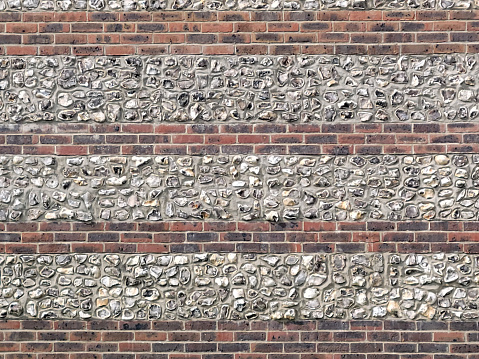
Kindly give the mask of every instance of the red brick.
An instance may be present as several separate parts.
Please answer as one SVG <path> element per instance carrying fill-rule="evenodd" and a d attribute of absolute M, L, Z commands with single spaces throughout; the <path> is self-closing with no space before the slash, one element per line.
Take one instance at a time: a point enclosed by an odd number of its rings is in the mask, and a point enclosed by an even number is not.
<path fill-rule="evenodd" d="M 20 351 L 20 343 L 12 342 L 0 342 L 0 352 L 16 352 Z"/>
<path fill-rule="evenodd" d="M 203 49 L 203 53 L 206 55 L 231 55 L 235 54 L 235 47 L 232 45 L 218 45 L 214 46 L 210 45 L 211 46 L 204 46 Z"/>
<path fill-rule="evenodd" d="M 153 12 L 153 21 L 180 21 L 185 19 L 185 13 L 180 11 L 174 11 L 176 12 L 168 11 L 157 11 Z"/>
<path fill-rule="evenodd" d="M 324 33 L 318 33 L 318 42 L 335 42 L 333 43 L 342 42 L 348 42 L 349 40 L 349 35 L 345 33 L 340 33 L 326 32 Z"/>
<path fill-rule="evenodd" d="M 152 35 L 134 34 L 122 34 L 120 40 L 122 44 L 140 44 L 151 43 L 152 41 Z"/>
<path fill-rule="evenodd" d="M 241 22 L 239 23 L 235 23 L 234 26 L 234 32 L 237 33 L 256 33 L 265 32 L 266 30 L 266 24 L 264 23 L 258 22 Z"/>
<path fill-rule="evenodd" d="M 52 56 L 57 55 L 67 55 L 71 54 L 71 47 L 67 46 L 63 46 L 53 45 L 51 46 L 39 46 L 39 55 L 48 55 Z"/>
<path fill-rule="evenodd" d="M 388 20 L 386 21 L 395 20 L 400 20 L 402 21 L 415 19 L 416 15 L 417 14 L 413 11 L 387 11 L 389 12 L 384 12 L 383 16 L 383 20 Z"/>
<path fill-rule="evenodd" d="M 29 55 L 37 55 L 38 51 L 36 46 L 6 46 L 5 49 L 5 54 L 8 55 L 16 55 L 20 56 Z"/>
<path fill-rule="evenodd" d="M 118 34 L 91 34 L 87 36 L 88 42 L 88 43 L 93 44 L 119 44 L 120 42 L 120 35 Z"/>
<path fill-rule="evenodd" d="M 152 17 L 152 13 L 148 12 L 126 12 L 120 14 L 120 20 L 121 22 L 126 21 L 139 21 L 137 22 L 151 21 Z"/>
<path fill-rule="evenodd" d="M 36 33 L 38 30 L 38 25 L 35 23 L 7 23 L 6 26 L 6 32 L 9 33 Z"/>
<path fill-rule="evenodd" d="M 321 54 L 334 54 L 334 46 L 332 45 L 303 45 L 302 48 L 302 53 L 307 54 L 316 54 L 314 55 Z"/>
<path fill-rule="evenodd" d="M 85 12 L 64 12 L 58 11 L 60 12 L 54 12 L 53 15 L 53 21 L 60 22 L 71 22 L 75 23 L 88 21 L 87 20 L 87 13 Z"/>
<path fill-rule="evenodd" d="M 123 32 L 127 32 L 131 33 L 136 31 L 136 24 L 134 23 L 118 23 L 114 22 L 116 23 L 111 23 L 103 24 L 104 30 L 104 32 L 110 32 L 108 33 L 115 32 L 113 33 Z"/>
<path fill-rule="evenodd" d="M 101 337 L 101 333 L 100 332 L 90 331 L 75 331 L 70 333 L 70 340 L 73 341 L 100 341 Z M 107 334 L 113 334 L 111 335 L 115 334 L 111 332 Z"/>
<path fill-rule="evenodd" d="M 295 32 L 299 30 L 299 24 L 296 22 L 281 22 L 275 23 L 277 22 L 272 22 L 268 24 L 268 31 L 273 32 L 287 32 L 291 31 Z"/>
<path fill-rule="evenodd" d="M 156 244 L 144 243 L 138 243 L 137 248 L 138 252 L 143 253 L 169 253 L 170 251 L 169 247 L 170 246 L 161 244 L 155 243 Z"/>
<path fill-rule="evenodd" d="M 433 53 L 433 45 L 429 44 L 423 44 L 425 45 L 419 44 L 408 44 L 406 45 L 401 45 L 401 52 L 405 54 L 428 54 Z"/>
<path fill-rule="evenodd" d="M 3 12 L 1 13 L 0 14 L 0 22 L 19 22 L 21 19 L 21 13 L 7 12 Z"/>
<path fill-rule="evenodd" d="M 238 55 L 263 55 L 268 53 L 268 47 L 265 45 L 236 45 L 236 50 Z"/>
<path fill-rule="evenodd" d="M 253 42 L 263 42 L 267 43 L 276 42 L 284 42 L 284 34 L 278 33 L 259 33 L 253 35 Z"/>
<path fill-rule="evenodd" d="M 464 342 L 465 340 L 465 334 L 462 332 L 437 332 L 433 333 L 433 341 L 438 342 Z"/>
<path fill-rule="evenodd" d="M 372 10 L 374 11 L 357 11 L 351 12 L 349 16 L 349 20 L 354 21 L 369 20 L 367 21 L 376 20 L 382 20 L 383 15 L 383 11 L 376 11 Z M 346 20 L 348 19 L 343 19 Z"/>
<path fill-rule="evenodd" d="M 103 24 L 101 23 L 94 23 L 91 22 L 87 23 L 73 23 L 71 26 L 71 31 L 73 32 L 86 33 L 86 32 L 91 33 L 95 33 L 102 32 L 103 30 Z"/>
<path fill-rule="evenodd" d="M 466 51 L 466 45 L 468 49 L 468 45 L 462 44 L 449 44 L 451 43 L 446 44 L 442 43 L 444 44 L 436 44 L 434 47 L 434 53 L 443 54 L 453 53 L 464 52 Z"/>

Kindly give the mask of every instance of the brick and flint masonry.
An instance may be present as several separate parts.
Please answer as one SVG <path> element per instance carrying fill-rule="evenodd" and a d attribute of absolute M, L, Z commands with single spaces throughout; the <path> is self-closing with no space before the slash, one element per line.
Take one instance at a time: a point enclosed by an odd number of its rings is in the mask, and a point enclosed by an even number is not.
<path fill-rule="evenodd" d="M 477 82 L 478 20 L 477 4 L 471 1 L 243 1 L 101 1 L 0 0 L 0 352 L 0 359 L 428 359 L 477 359 L 479 196 L 479 115 Z"/>

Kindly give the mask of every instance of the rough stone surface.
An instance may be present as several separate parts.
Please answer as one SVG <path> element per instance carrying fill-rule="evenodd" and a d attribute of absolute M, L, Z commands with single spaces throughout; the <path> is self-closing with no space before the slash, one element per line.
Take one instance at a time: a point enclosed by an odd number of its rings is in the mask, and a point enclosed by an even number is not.
<path fill-rule="evenodd" d="M 387 56 L 220 56 L 88 57 L 1 57 L 0 62 L 0 122 L 36 122 L 40 121 L 77 122 L 252 122 L 261 123 L 276 122 L 305 123 L 318 121 L 347 123 L 380 122 L 408 122 L 419 123 L 445 121 L 475 121 L 479 114 L 476 80 L 478 72 L 477 56 L 473 55 Z"/>
<path fill-rule="evenodd" d="M 70 220 L 88 222 L 94 221 L 229 220 L 243 221 L 262 220 L 274 222 L 288 220 L 356 221 L 375 220 L 399 221 L 420 220 L 477 220 L 479 205 L 479 155 L 458 155 L 453 155 L 299 156 L 218 155 L 214 156 L 88 156 L 81 157 L 17 156 L 0 156 L 0 221 Z"/>
<path fill-rule="evenodd" d="M 191 0 L 142 0 L 138 1 L 128 0 L 62 0 L 58 1 L 48 0 L 1 0 L 0 5 L 0 11 L 73 11 L 77 10 L 104 11 L 147 11 L 170 10 L 293 10 L 348 9 L 360 10 L 371 9 L 470 9 L 477 8 L 477 4 L 470 0 L 426 0 L 422 1 L 414 0 L 403 1 L 393 0 L 305 0 L 291 1 L 269 0 L 209 0 L 205 1 Z"/>
<path fill-rule="evenodd" d="M 64 318 L 132 319 L 261 319 L 359 319 L 372 318 L 420 320 L 477 319 L 479 315 L 477 308 L 479 293 L 477 272 L 479 257 L 461 254 L 340 254 L 273 254 L 200 253 L 194 254 L 160 255 L 76 254 L 40 255 L 4 255 L 0 257 L 2 280 L 0 303 L 0 318 L 18 317 L 48 319 Z"/>

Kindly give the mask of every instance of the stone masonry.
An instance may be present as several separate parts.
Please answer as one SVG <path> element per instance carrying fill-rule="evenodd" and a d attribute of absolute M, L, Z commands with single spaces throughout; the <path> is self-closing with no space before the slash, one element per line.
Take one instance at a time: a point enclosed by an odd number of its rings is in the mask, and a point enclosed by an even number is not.
<path fill-rule="evenodd" d="M 1 120 L 14 123 L 48 121 L 60 122 L 197 123 L 291 123 L 338 122 L 342 123 L 407 122 L 415 123 L 473 121 L 479 117 L 477 83 L 476 79 L 479 67 L 476 55 L 443 55 L 439 56 L 262 56 L 211 57 L 193 56 L 107 57 L 4 57 L 0 61 Z"/>
<path fill-rule="evenodd" d="M 357 319 L 396 318 L 414 320 L 475 320 L 479 317 L 478 304 L 479 297 L 478 256 L 439 253 L 431 255 L 372 254 L 266 255 L 227 253 L 214 254 L 203 253 L 190 255 L 129 255 L 107 254 L 37 255 L 0 256 L 2 283 L 0 303 L 0 318 L 76 319 L 101 319 L 118 318 L 122 320 L 192 320 L 209 319 L 234 320 Z"/>
<path fill-rule="evenodd" d="M 384 220 L 391 221 L 426 220 L 478 220 L 479 196 L 479 155 L 359 156 L 240 156 L 129 156 L 47 157 L 0 156 L 0 220 L 5 221 L 110 221 L 213 220 L 253 221 L 260 220 L 273 222 L 299 220 L 344 221 Z"/>

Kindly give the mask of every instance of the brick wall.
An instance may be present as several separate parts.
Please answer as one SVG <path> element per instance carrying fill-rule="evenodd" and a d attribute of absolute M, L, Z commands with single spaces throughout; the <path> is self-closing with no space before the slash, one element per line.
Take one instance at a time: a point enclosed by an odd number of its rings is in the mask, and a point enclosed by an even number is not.
<path fill-rule="evenodd" d="M 347 359 L 382 358 L 390 359 L 407 358 L 434 358 L 438 359 L 463 358 L 475 358 L 477 350 L 477 323 L 449 322 L 416 323 L 395 321 L 310 322 L 283 323 L 279 322 L 262 323 L 256 322 L 193 322 L 187 323 L 171 321 L 126 322 L 116 321 L 92 321 L 88 322 L 70 321 L 48 322 L 12 321 L 2 324 L 2 351 L 10 351 L 4 358 L 97 358 L 101 357 L 110 359 L 127 358 L 193 359 L 212 358 L 263 359 L 267 358 L 282 359 L 316 358 L 327 359 L 343 358 Z"/>
<path fill-rule="evenodd" d="M 469 9 L 415 9 L 403 4 L 400 8 L 332 9 L 291 11 L 245 10 L 237 11 L 187 10 L 123 11 L 1 10 L 0 15 L 0 54 L 14 57 L 66 55 L 80 56 L 173 55 L 227 55 L 238 56 L 261 55 L 422 55 L 447 54 L 458 56 L 477 53 L 479 48 L 479 12 L 473 3 Z M 123 320 L 119 318 L 100 320 L 18 319 L 9 317 L 0 322 L 0 358 L 75 359 L 80 358 L 131 359 L 313 359 L 479 359 L 478 329 L 477 320 L 435 318 L 431 320 L 380 319 L 356 320 L 329 318 L 313 320 Z M 332 122 L 291 123 L 279 122 L 265 123 L 238 121 L 193 123 L 167 122 L 140 123 L 112 122 L 5 122 L 0 124 L 0 154 L 5 155 L 45 156 L 128 155 L 293 155 L 297 156 L 411 154 L 478 154 L 478 118 L 435 122 L 428 120 L 404 123 L 393 120 L 384 123 Z M 147 254 L 233 252 L 242 254 L 295 253 L 313 254 L 332 253 L 360 254 L 364 253 L 479 254 L 479 221 L 474 220 L 350 221 L 299 220 L 270 223 L 262 219 L 249 222 L 229 220 L 102 221 L 83 223 L 73 220 L 0 222 L 0 252 L 2 256 L 27 254 L 134 253 Z"/>
<path fill-rule="evenodd" d="M 471 122 L 433 123 L 366 123 L 352 124 L 348 123 L 266 124 L 195 124 L 187 125 L 179 123 L 175 124 L 72 124 L 64 123 L 52 125 L 48 123 L 36 124 L 5 124 L 0 135 L 0 142 L 5 145 L 0 148 L 1 154 L 50 155 L 91 155 L 98 154 L 146 155 L 177 154 L 199 155 L 212 154 L 290 154 L 309 155 L 332 154 L 350 154 L 377 155 L 382 153 L 397 154 L 472 153 L 477 153 L 478 124 Z"/>
<path fill-rule="evenodd" d="M 0 27 L 2 34 L 0 40 L 2 55 L 122 55 L 203 54 L 207 55 L 230 54 L 244 55 L 253 54 L 291 55 L 298 54 L 412 54 L 477 53 L 479 44 L 478 28 L 479 10 L 465 11 L 400 10 L 396 11 L 378 10 L 360 11 L 290 11 L 278 12 L 214 11 L 118 12 L 26 12 L 2 13 Z"/>
<path fill-rule="evenodd" d="M 331 253 L 338 252 L 351 253 L 372 252 L 405 253 L 456 252 L 478 254 L 479 222 L 409 222 L 403 223 L 367 222 L 318 222 L 262 223 L 240 222 L 217 222 L 129 223 L 96 223 L 92 224 L 74 223 L 8 223 L 2 226 L 0 250 L 4 253 L 138 253 L 189 253 L 222 251 L 244 253 Z"/>

